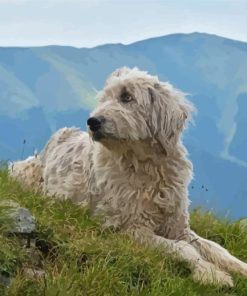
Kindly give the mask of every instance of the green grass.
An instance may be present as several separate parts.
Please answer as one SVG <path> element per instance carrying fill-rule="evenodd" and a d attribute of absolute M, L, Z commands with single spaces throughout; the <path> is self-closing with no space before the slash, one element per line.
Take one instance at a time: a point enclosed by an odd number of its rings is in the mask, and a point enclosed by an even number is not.
<path fill-rule="evenodd" d="M 45 278 L 39 279 L 31 279 L 24 276 L 23 271 L 25 266 L 33 267 L 33 259 L 21 246 L 18 239 L 5 237 L 4 232 L 9 222 L 2 216 L 0 211 L 0 269 L 3 274 L 10 274 L 14 278 L 9 288 L 0 285 L 0 295 L 42 296 L 117 295 L 151 295 L 156 296 L 163 295 L 167 296 L 184 295 L 203 295 L 207 296 L 226 295 L 247 296 L 247 280 L 234 275 L 235 287 L 222 289 L 211 286 L 204 286 L 192 281 L 190 273 L 186 265 L 167 257 L 160 251 L 138 245 L 125 235 L 102 229 L 99 221 L 91 219 L 87 208 L 81 208 L 68 201 L 58 201 L 34 193 L 24 189 L 17 183 L 10 179 L 5 171 L 0 171 L 0 199 L 13 199 L 30 210 L 37 220 L 37 237 L 48 246 L 49 252 L 44 248 L 39 252 L 43 259 L 39 264 L 46 272 Z M 247 261 L 247 234 L 239 222 L 233 223 L 218 220 L 211 213 L 202 213 L 198 210 L 192 213 L 191 223 L 193 228 L 201 235 L 216 241 L 226 247 L 235 255 L 242 259 Z"/>

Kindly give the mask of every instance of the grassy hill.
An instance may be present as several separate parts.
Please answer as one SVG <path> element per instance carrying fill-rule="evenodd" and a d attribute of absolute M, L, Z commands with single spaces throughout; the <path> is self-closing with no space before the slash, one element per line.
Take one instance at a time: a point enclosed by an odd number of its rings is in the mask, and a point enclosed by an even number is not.
<path fill-rule="evenodd" d="M 22 248 L 19 238 L 7 237 L 4 233 L 10 221 L 6 220 L 0 207 L 0 270 L 2 275 L 10 275 L 13 279 L 8 289 L 0 284 L 0 295 L 23 296 L 33 295 L 40 296 L 118 295 L 164 295 L 203 296 L 226 295 L 247 296 L 247 280 L 234 275 L 235 287 L 222 289 L 210 286 L 203 286 L 192 281 L 189 271 L 185 264 L 181 264 L 170 258 L 160 251 L 138 245 L 127 236 L 107 230 L 101 230 L 100 221 L 91 219 L 87 208 L 81 208 L 68 201 L 57 201 L 26 190 L 19 184 L 9 179 L 6 171 L 0 171 L 0 200 L 11 199 L 18 202 L 24 207 L 28 208 L 37 219 L 36 248 L 31 243 L 31 248 Z M 210 213 L 202 213 L 198 209 L 192 213 L 191 225 L 201 235 L 216 241 L 226 247 L 235 255 L 242 259 L 247 261 L 247 233 L 239 222 L 231 223 L 227 221 L 219 221 Z M 47 275 L 40 278 L 28 277 L 24 272 L 26 267 L 43 269 Z"/>

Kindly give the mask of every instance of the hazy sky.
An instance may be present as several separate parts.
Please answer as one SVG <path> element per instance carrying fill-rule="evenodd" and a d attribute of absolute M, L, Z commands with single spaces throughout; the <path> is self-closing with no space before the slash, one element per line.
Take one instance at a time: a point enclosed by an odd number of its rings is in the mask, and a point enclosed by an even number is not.
<path fill-rule="evenodd" d="M 80 47 L 90 47 L 105 43 L 122 43 L 127 44 L 135 41 L 157 36 L 180 32 L 207 32 L 247 42 L 247 0 L 131 0 L 26 0 L 0 0 L 0 46 L 35 46 L 52 44 L 69 45 Z"/>

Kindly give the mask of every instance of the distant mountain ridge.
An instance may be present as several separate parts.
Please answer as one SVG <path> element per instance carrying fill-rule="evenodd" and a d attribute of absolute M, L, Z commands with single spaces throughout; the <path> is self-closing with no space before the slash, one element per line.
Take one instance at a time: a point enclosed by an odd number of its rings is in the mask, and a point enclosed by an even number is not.
<path fill-rule="evenodd" d="M 52 132 L 61 127 L 74 125 L 86 128 L 85 123 L 90 111 L 96 104 L 96 94 L 103 86 L 108 75 L 114 70 L 125 65 L 131 67 L 136 66 L 158 76 L 160 80 L 168 80 L 178 88 L 189 94 L 189 98 L 195 105 L 198 110 L 194 125 L 191 125 L 184 138 L 194 164 L 195 177 L 190 189 L 193 204 L 204 205 L 223 214 L 229 212 L 230 217 L 247 217 L 247 135 L 245 131 L 247 122 L 247 43 L 232 40 L 209 34 L 195 33 L 191 34 L 176 34 L 140 41 L 129 45 L 115 44 L 104 45 L 93 48 L 77 48 L 62 46 L 53 46 L 26 48 L 0 48 L 0 159 L 20 159 L 24 139 L 26 140 L 24 155 L 26 156 L 36 149 L 40 150 Z"/>

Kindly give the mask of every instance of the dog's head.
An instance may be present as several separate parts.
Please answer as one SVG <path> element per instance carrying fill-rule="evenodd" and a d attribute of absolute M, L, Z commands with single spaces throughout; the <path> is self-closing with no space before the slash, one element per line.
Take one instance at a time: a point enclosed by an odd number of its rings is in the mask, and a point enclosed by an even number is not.
<path fill-rule="evenodd" d="M 182 132 L 193 110 L 192 104 L 187 101 L 182 93 L 176 90 L 168 83 L 160 82 L 156 76 L 152 76 L 135 68 L 131 69 L 124 67 L 113 72 L 107 81 L 104 89 L 99 95 L 99 105 L 92 113 L 87 123 L 93 139 L 105 143 L 115 141 L 121 142 L 148 141 L 159 144 L 165 149 L 169 146 L 175 145 L 179 139 Z"/>

